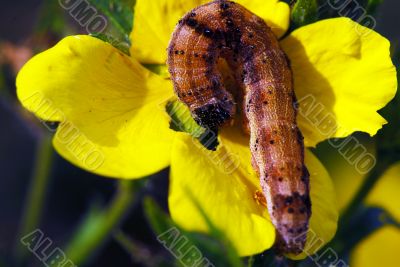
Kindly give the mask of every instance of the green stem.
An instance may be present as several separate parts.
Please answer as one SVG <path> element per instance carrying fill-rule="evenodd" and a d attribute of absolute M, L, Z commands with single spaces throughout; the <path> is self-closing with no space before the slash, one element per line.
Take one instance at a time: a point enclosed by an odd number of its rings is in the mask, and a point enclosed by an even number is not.
<path fill-rule="evenodd" d="M 134 264 L 140 264 L 144 266 L 155 266 L 160 267 L 171 266 L 171 263 L 164 256 L 157 253 L 149 253 L 147 248 L 140 243 L 137 243 L 127 235 L 120 230 L 118 230 L 113 233 L 113 237 L 116 242 L 129 254 Z"/>
<path fill-rule="evenodd" d="M 53 151 L 51 137 L 47 135 L 45 135 L 40 142 L 36 154 L 32 179 L 31 184 L 28 191 L 23 214 L 22 217 L 22 223 L 20 229 L 18 241 L 16 249 L 16 258 L 21 262 L 23 262 L 27 255 L 28 250 L 19 242 L 20 238 L 36 229 L 39 225 L 46 194 L 46 190 L 50 176 L 51 168 L 53 160 Z"/>
<path fill-rule="evenodd" d="M 117 230 L 113 235 L 114 239 L 115 239 L 133 258 L 138 250 L 139 250 L 134 242 L 120 230 Z"/>
<path fill-rule="evenodd" d="M 248 259 L 247 263 L 247 267 L 253 267 L 254 266 L 255 258 L 256 257 L 254 254 L 252 257 L 251 255 Z"/>
<path fill-rule="evenodd" d="M 76 265 L 83 265 L 90 257 L 103 243 L 112 232 L 112 231 L 120 222 L 133 203 L 135 188 L 130 181 L 120 181 L 117 194 L 116 195 L 108 208 L 102 211 L 93 213 L 85 219 L 64 251 L 69 259 Z"/>

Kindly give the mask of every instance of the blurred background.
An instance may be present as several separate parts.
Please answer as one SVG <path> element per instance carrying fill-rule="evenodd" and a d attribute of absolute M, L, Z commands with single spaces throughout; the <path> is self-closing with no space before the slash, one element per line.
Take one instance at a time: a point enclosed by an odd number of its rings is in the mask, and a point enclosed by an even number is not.
<path fill-rule="evenodd" d="M 56 154 L 50 144 L 51 134 L 42 123 L 22 109 L 15 95 L 15 77 L 22 65 L 33 55 L 54 45 L 64 36 L 79 33 L 86 34 L 85 29 L 75 22 L 56 0 L 2 0 L 0 11 L 0 266 L 43 266 L 42 262 L 36 258 L 22 246 L 19 240 L 22 232 L 31 227 L 39 228 L 58 246 L 62 247 L 72 241 L 78 244 L 97 227 L 105 227 L 101 240 L 93 240 L 83 247 L 76 246 L 68 251 L 80 260 L 78 266 L 175 266 L 170 255 L 157 241 L 143 207 L 143 198 L 150 195 L 163 210 L 167 211 L 168 170 L 166 170 L 142 182 L 123 184 L 115 180 L 99 177 L 76 168 Z M 390 40 L 395 49 L 399 43 L 400 30 L 398 17 L 400 13 L 400 0 L 384 0 L 373 12 L 377 22 L 376 30 Z M 98 217 L 110 215 L 102 212 L 117 201 L 122 192 L 123 197 L 129 198 L 123 202 L 127 211 L 118 217 L 118 226 L 110 230 L 96 221 Z M 329 159 L 326 153 L 330 148 L 323 144 L 315 151 L 323 161 Z M 360 138 L 372 147 L 376 141 L 360 134 Z M 316 266 L 307 262 L 304 266 Z M 109 29 L 111 35 L 115 29 Z M 329 171 L 334 172 L 335 165 Z M 129 199 L 131 194 L 136 196 Z"/>

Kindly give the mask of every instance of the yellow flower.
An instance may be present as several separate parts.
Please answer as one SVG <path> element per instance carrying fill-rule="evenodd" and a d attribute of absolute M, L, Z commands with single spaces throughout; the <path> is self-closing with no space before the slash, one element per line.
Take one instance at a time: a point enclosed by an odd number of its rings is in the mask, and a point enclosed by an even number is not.
<path fill-rule="evenodd" d="M 400 162 L 391 167 L 384 173 L 366 199 L 365 204 L 368 206 L 384 208 L 396 220 L 398 224 L 397 226 L 391 225 L 387 225 L 377 230 L 356 246 L 350 258 L 350 266 L 359 267 L 370 267 L 377 266 L 394 267 L 398 266 L 398 250 L 400 243 L 400 211 L 399 207 L 400 199 L 399 193 L 400 187 Z"/>
<path fill-rule="evenodd" d="M 395 164 L 385 171 L 383 175 L 379 178 L 377 183 L 368 195 L 364 203 L 368 207 L 377 207 L 385 210 L 396 220 L 397 225 L 388 224 L 376 230 L 362 240 L 354 249 L 350 255 L 350 266 L 359 267 L 371 267 L 378 266 L 393 267 L 398 266 L 398 249 L 400 242 L 400 208 L 399 210 L 400 197 L 398 193 L 400 189 L 400 162 Z M 355 172 L 353 167 L 345 164 L 342 162 L 336 168 L 341 172 L 336 175 L 332 175 L 335 186 L 338 192 L 345 192 L 339 197 L 343 197 L 342 204 L 345 206 L 363 182 L 365 178 Z M 387 220 L 385 217 L 381 219 Z M 355 179 L 355 182 L 350 181 Z"/>
<path fill-rule="evenodd" d="M 101 175 L 122 178 L 140 178 L 171 165 L 171 180 L 169 198 L 169 205 L 172 218 L 179 224 L 189 230 L 207 231 L 206 224 L 187 193 L 189 189 L 215 225 L 224 231 L 241 255 L 255 254 L 271 247 L 275 238 L 275 232 L 265 208 L 254 200 L 253 196 L 260 186 L 251 166 L 248 139 L 238 128 L 224 128 L 219 138 L 220 144 L 216 152 L 206 150 L 188 135 L 169 130 L 169 118 L 165 111 L 165 102 L 174 96 L 170 81 L 148 71 L 140 63 L 164 64 L 166 59 L 166 47 L 174 26 L 182 15 L 205 0 L 136 0 L 134 26 L 131 35 L 132 43 L 131 56 L 126 56 L 110 45 L 95 38 L 87 36 L 67 37 L 54 47 L 32 58 L 20 72 L 17 79 L 17 94 L 23 105 L 44 120 L 61 122 L 54 139 L 54 146 L 60 154 L 75 165 Z M 386 122 L 376 111 L 383 107 L 394 95 L 396 90 L 396 73 L 390 59 L 388 41 L 380 35 L 344 18 L 338 18 L 318 22 L 296 30 L 283 39 L 281 43 L 292 63 L 296 93 L 299 99 L 308 100 L 300 103 L 303 116 L 299 116 L 299 124 L 308 146 L 313 146 L 329 137 L 343 137 L 354 131 L 363 131 L 373 135 Z M 311 174 L 311 188 L 312 208 L 311 227 L 314 237 L 326 243 L 335 234 L 338 215 L 333 187 L 328 174 L 316 157 L 307 149 L 306 154 L 306 164 Z M 283 36 L 289 26 L 289 7 L 285 3 L 274 0 L 240 0 L 239 2 L 266 20 L 278 36 Z M 318 114 L 306 108 L 316 104 L 324 105 L 322 111 Z M 323 119 L 329 117 L 330 121 L 329 127 L 324 126 Z M 316 252 L 314 247 L 308 253 Z M 297 258 L 305 257 L 305 252 Z"/>
<path fill-rule="evenodd" d="M 373 267 L 377 266 L 394 267 L 398 267 L 398 250 L 400 242 L 400 230 L 397 226 L 388 225 L 379 229 L 368 237 L 358 245 L 356 247 L 350 258 L 350 266 L 359 267 Z"/>

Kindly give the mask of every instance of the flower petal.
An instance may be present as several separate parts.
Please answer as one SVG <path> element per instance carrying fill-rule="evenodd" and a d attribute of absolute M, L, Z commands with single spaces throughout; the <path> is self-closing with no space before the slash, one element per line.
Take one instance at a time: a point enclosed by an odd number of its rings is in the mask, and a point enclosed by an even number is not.
<path fill-rule="evenodd" d="M 376 149 L 375 145 L 367 135 L 363 133 L 356 133 L 345 138 L 333 139 L 324 142 L 318 145 L 317 154 L 318 158 L 324 165 L 331 177 L 336 191 L 336 196 L 340 213 L 345 209 L 357 192 L 365 180 L 367 173 L 375 166 L 376 153 Z M 363 164 L 363 167 L 359 167 Z"/>
<path fill-rule="evenodd" d="M 250 151 L 248 147 L 248 138 L 232 127 L 222 131 L 220 143 L 216 152 L 206 151 L 197 141 L 181 133 L 181 138 L 176 138 L 172 154 L 169 205 L 172 218 L 183 227 L 189 230 L 207 231 L 207 227 L 201 215 L 186 192 L 190 190 L 209 218 L 219 229 L 223 230 L 242 256 L 255 254 L 271 247 L 275 239 L 275 231 L 268 215 L 267 208 L 255 202 L 254 195 L 257 190 L 261 190 L 258 179 L 252 169 L 250 162 Z M 334 202 L 333 188 L 329 176 L 317 159 L 307 150 L 306 155 L 307 165 L 311 172 L 311 192 L 313 214 L 311 220 L 311 227 L 318 237 L 326 242 L 330 240 L 336 231 L 337 211 Z"/>
<path fill-rule="evenodd" d="M 168 166 L 170 159 L 170 149 L 173 133 L 169 128 L 168 118 L 161 103 L 173 94 L 171 83 L 144 69 L 136 60 L 127 56 L 109 44 L 89 36 L 66 37 L 54 47 L 36 56 L 25 65 L 17 77 L 17 94 L 23 105 L 42 119 L 61 122 L 54 139 L 54 144 L 58 152 L 69 161 L 82 168 L 102 175 L 123 178 L 136 178 L 148 175 Z"/>
<path fill-rule="evenodd" d="M 351 255 L 351 266 L 359 267 L 380 266 L 398 266 L 398 249 L 400 242 L 400 231 L 399 227 L 387 225 L 377 230 L 360 243 L 356 247 Z M 400 191 L 400 181 L 399 177 L 400 171 L 400 163 L 397 163 L 389 168 L 378 181 L 366 199 L 366 204 L 369 206 L 375 206 L 380 207 L 386 210 L 400 223 L 400 211 L 398 205 L 400 202 L 399 189 Z"/>
<path fill-rule="evenodd" d="M 386 226 L 381 228 L 368 237 L 357 246 L 351 255 L 350 262 L 350 266 L 355 267 L 373 267 L 377 266 L 394 267 L 398 267 L 398 250 L 400 242 L 400 229 L 393 226 Z"/>
<path fill-rule="evenodd" d="M 178 21 L 181 17 L 192 9 L 210 1 L 208 0 L 176 0 L 172 1 L 166 0 L 136 0 L 135 13 L 133 25 L 133 30 L 130 37 L 132 41 L 131 54 L 133 54 L 138 58 L 140 62 L 156 64 L 165 64 L 167 55 L 166 50 L 173 31 Z M 237 2 L 242 4 L 250 10 L 258 15 L 266 21 L 278 36 L 283 35 L 287 30 L 289 23 L 289 8 L 287 4 L 276 0 L 241 0 Z"/>
<path fill-rule="evenodd" d="M 277 0 L 237 0 L 236 2 L 242 5 L 251 11 L 258 16 L 265 20 L 269 27 L 270 27 L 277 37 L 280 37 L 284 35 L 289 27 L 290 19 L 290 8 L 288 4 L 284 2 Z"/>
<path fill-rule="evenodd" d="M 200 147 L 199 143 L 186 135 L 182 134 L 182 138 L 176 138 L 172 154 L 169 205 L 172 218 L 180 225 L 186 229 L 207 232 L 207 226 L 201 215 L 188 195 L 187 190 L 190 190 L 210 219 L 217 227 L 223 230 L 241 255 L 250 255 L 264 250 L 272 246 L 275 238 L 275 229 L 269 220 L 266 209 L 256 203 L 253 199 L 253 195 L 259 188 L 257 178 L 249 179 L 247 171 L 240 167 L 232 173 L 238 161 L 237 155 L 232 154 L 220 145 L 215 154 Z"/>
<path fill-rule="evenodd" d="M 388 211 L 399 223 L 400 221 L 400 208 L 399 210 L 400 197 L 399 193 L 400 189 L 400 162 L 399 162 L 388 169 L 378 181 L 377 183 L 369 194 L 366 200 L 366 204 L 370 206 L 376 206 L 381 207 Z"/>
<path fill-rule="evenodd" d="M 305 137 L 306 145 L 313 146 L 322 141 L 331 137 L 344 137 L 355 131 L 362 131 L 373 135 L 387 122 L 376 111 L 383 107 L 394 97 L 397 86 L 396 70 L 390 58 L 390 42 L 377 33 L 358 24 L 347 18 L 336 18 L 321 21 L 300 28 L 292 33 L 282 42 L 282 46 L 290 58 L 294 75 L 294 85 L 300 105 L 299 124 Z"/>

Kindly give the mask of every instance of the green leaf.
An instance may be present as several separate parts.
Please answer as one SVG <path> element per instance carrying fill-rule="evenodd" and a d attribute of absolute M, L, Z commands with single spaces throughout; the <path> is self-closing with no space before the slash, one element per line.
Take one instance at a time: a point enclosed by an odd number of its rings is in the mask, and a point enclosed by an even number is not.
<path fill-rule="evenodd" d="M 215 151 L 219 143 L 218 140 L 218 136 L 216 131 L 204 128 L 197 124 L 198 123 L 194 120 L 188 107 L 180 101 L 175 99 L 168 102 L 166 106 L 166 110 L 169 115 L 171 119 L 170 126 L 171 129 L 180 132 L 184 132 L 189 134 L 196 139 L 207 149 Z"/>
<path fill-rule="evenodd" d="M 92 36 L 108 43 L 112 45 L 119 50 L 127 55 L 130 55 L 130 50 L 129 52 L 130 44 L 124 41 L 117 39 L 112 36 L 106 34 L 100 33 L 95 33 L 93 34 L 89 34 Z"/>
<path fill-rule="evenodd" d="M 152 253 L 148 253 L 150 246 L 149 244 L 144 244 L 135 240 L 130 236 L 126 233 L 125 233 L 120 230 L 116 230 L 113 235 L 114 240 L 130 255 L 135 266 L 138 264 L 141 266 L 149 266 L 166 267 L 170 267 L 171 265 L 169 261 L 162 252 L 157 251 L 152 251 Z"/>
<path fill-rule="evenodd" d="M 368 0 L 367 7 L 367 13 L 370 14 L 375 14 L 378 6 L 383 3 L 383 0 Z"/>
<path fill-rule="evenodd" d="M 35 27 L 36 33 L 43 34 L 55 33 L 58 34 L 63 34 L 66 28 L 66 22 L 65 17 L 63 11 L 60 7 L 59 1 L 49 0 L 45 0 L 42 5 L 39 11 L 38 17 L 38 21 Z"/>
<path fill-rule="evenodd" d="M 168 102 L 166 106 L 166 110 L 170 117 L 171 117 L 170 128 L 176 131 L 189 133 L 192 137 L 199 138 L 205 131 L 205 129 L 198 125 L 194 119 L 193 119 L 189 109 L 187 106 L 178 100 L 173 100 Z"/>
<path fill-rule="evenodd" d="M 140 184 L 136 181 L 131 181 L 121 180 L 118 184 L 118 189 L 116 195 L 110 203 L 108 207 L 101 209 L 97 206 L 93 207 L 78 227 L 71 239 L 64 250 L 66 254 L 77 266 L 83 265 L 96 252 L 112 233 L 112 230 L 118 226 L 128 212 L 135 199 L 135 194 Z"/>
<path fill-rule="evenodd" d="M 133 8 L 137 0 L 88 0 L 90 4 L 94 6 L 96 9 L 105 15 L 110 23 L 126 42 L 130 43 L 129 37 L 133 24 Z"/>
<path fill-rule="evenodd" d="M 242 267 L 243 265 L 241 260 L 237 253 L 229 244 L 225 242 L 226 238 L 219 233 L 214 237 L 215 230 L 212 230 L 210 235 L 206 235 L 201 233 L 189 232 L 184 230 L 175 224 L 158 206 L 151 198 L 146 198 L 144 202 L 145 212 L 150 224 L 155 232 L 158 236 L 157 238 L 171 254 L 171 255 L 175 257 L 177 262 L 185 266 L 194 266 L 199 263 L 188 264 L 188 262 L 190 255 L 189 251 L 197 251 L 201 256 L 203 260 L 207 260 L 215 266 L 225 266 Z"/>
<path fill-rule="evenodd" d="M 162 233 L 168 230 L 172 227 L 176 226 L 172 221 L 161 209 L 155 202 L 154 200 L 148 197 L 146 197 L 144 201 L 144 207 L 146 216 L 149 221 L 150 224 L 154 231 L 158 234 Z"/>
<path fill-rule="evenodd" d="M 317 21 L 318 15 L 318 7 L 317 0 L 298 0 L 294 5 L 292 9 L 291 16 L 292 21 L 297 25 L 295 26 L 303 26 L 314 22 Z"/>
<path fill-rule="evenodd" d="M 145 67 L 152 72 L 157 74 L 162 77 L 167 79 L 168 77 L 169 79 L 170 75 L 168 71 L 168 67 L 164 64 L 143 64 L 144 68 Z"/>
<path fill-rule="evenodd" d="M 318 9 L 318 15 L 319 19 L 323 19 L 336 17 L 343 16 L 351 17 L 353 20 L 357 21 L 364 16 L 362 15 L 354 15 L 357 14 L 356 10 L 360 10 L 360 8 L 366 11 L 366 15 L 375 15 L 377 8 L 384 0 L 369 0 L 347 1 L 341 1 L 321 0 L 317 0 L 318 4 L 319 4 Z M 349 15 L 353 13 L 353 16 Z"/>

